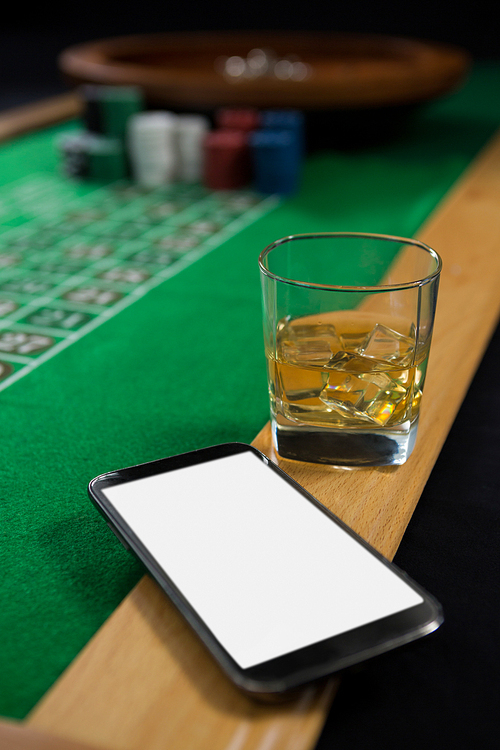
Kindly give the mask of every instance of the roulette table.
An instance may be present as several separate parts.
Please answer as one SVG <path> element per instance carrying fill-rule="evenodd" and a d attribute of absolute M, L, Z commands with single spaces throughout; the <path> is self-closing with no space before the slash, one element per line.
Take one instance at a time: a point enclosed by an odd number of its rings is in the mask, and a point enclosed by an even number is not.
<path fill-rule="evenodd" d="M 497 333 L 448 438 L 444 441 L 497 322 L 500 227 L 494 223 L 500 199 L 498 145 L 477 156 L 499 126 L 499 65 L 476 65 L 463 88 L 419 110 L 407 131 L 389 143 L 351 151 L 322 150 L 307 157 L 299 193 L 283 201 L 248 190 L 221 194 L 179 184 L 145 193 L 126 183 L 107 185 L 71 181 L 59 174 L 55 137 L 79 125 L 71 120 L 6 141 L 0 148 L 0 401 L 2 412 L 2 575 L 0 712 L 7 730 L 25 732 L 26 743 L 39 732 L 95 747 L 124 748 L 172 747 L 271 748 L 383 747 L 416 746 L 431 733 L 437 744 L 468 738 L 487 748 L 495 720 L 494 695 L 498 688 L 498 643 L 493 636 L 498 618 L 498 556 L 493 534 L 498 525 L 498 400 L 492 376 L 499 359 Z M 435 358 L 450 375 L 429 388 L 427 424 L 415 462 L 396 472 L 367 471 L 359 482 L 369 512 L 344 494 L 344 518 L 443 602 L 446 623 L 436 634 L 346 676 L 305 692 L 292 706 L 253 706 L 213 678 L 207 659 L 182 631 L 172 657 L 183 687 L 157 689 L 154 663 L 159 653 L 140 643 L 144 617 L 152 628 L 161 653 L 172 648 L 163 629 L 164 604 L 139 564 L 126 553 L 91 506 L 85 490 L 89 479 L 102 472 L 225 441 L 252 441 L 269 451 L 267 393 L 262 341 L 257 257 L 262 248 L 284 234 L 317 231 L 361 231 L 435 237 L 438 253 L 446 243 L 450 225 L 459 227 L 446 250 L 445 300 L 460 299 L 458 312 L 442 328 Z M 411 490 L 398 505 L 395 475 Z M 393 505 L 377 513 L 376 499 L 391 493 Z M 324 474 L 316 477 L 319 500 L 327 493 Z M 130 664 L 135 680 L 119 670 Z M 182 628 L 168 610 L 176 634 Z"/>

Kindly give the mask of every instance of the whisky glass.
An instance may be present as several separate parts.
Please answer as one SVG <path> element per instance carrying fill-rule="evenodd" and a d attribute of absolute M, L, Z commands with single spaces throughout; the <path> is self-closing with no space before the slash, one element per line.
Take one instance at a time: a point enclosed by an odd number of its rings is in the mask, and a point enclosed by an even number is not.
<path fill-rule="evenodd" d="M 357 233 L 321 233 L 289 236 L 274 242 L 263 250 L 259 258 L 262 287 L 264 335 L 274 447 L 280 456 L 290 459 L 351 467 L 394 465 L 403 464 L 411 454 L 415 442 L 430 349 L 442 260 L 433 249 L 417 240 L 386 235 Z"/>

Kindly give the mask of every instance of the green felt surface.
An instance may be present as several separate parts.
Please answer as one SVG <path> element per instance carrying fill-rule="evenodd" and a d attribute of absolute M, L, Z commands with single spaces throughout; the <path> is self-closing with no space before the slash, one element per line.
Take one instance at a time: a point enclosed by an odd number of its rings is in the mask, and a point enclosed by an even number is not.
<path fill-rule="evenodd" d="M 91 332 L 0 393 L 2 463 L 0 533 L 1 601 L 0 715 L 23 718 L 124 597 L 144 572 L 112 535 L 87 498 L 86 485 L 93 476 L 109 470 L 224 441 L 251 441 L 269 417 L 263 352 L 257 256 L 263 247 L 279 237 L 296 232 L 347 230 L 412 235 L 500 123 L 500 66 L 477 66 L 464 89 L 423 109 L 399 141 L 360 152 L 315 154 L 307 161 L 301 192 L 270 212 Z M 52 132 L 44 132 L 4 145 L 0 151 L 2 183 L 25 176 L 32 170 L 53 176 L 56 166 Z M 62 191 L 86 191 L 65 182 Z"/>

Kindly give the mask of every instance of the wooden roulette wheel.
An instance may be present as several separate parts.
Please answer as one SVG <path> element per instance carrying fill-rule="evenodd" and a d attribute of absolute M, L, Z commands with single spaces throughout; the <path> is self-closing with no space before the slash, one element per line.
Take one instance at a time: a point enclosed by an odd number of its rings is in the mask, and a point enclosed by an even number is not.
<path fill-rule="evenodd" d="M 371 114 L 367 129 L 373 133 L 374 126 L 393 129 L 400 115 L 417 104 L 441 95 L 457 86 L 463 79 L 469 64 L 469 56 L 463 50 L 446 45 L 403 38 L 372 35 L 346 35 L 316 32 L 305 33 L 251 32 L 199 32 L 130 36 L 105 39 L 70 47 L 60 54 L 59 64 L 62 71 L 71 81 L 113 85 L 139 85 L 144 91 L 148 106 L 184 111 L 210 111 L 222 105 L 264 108 L 288 107 L 302 109 L 310 121 L 330 123 L 332 113 L 336 113 L 336 127 L 343 126 L 351 134 L 361 112 Z M 257 75 L 231 75 L 220 61 L 235 59 L 248 63 L 249 53 L 255 50 L 272 50 L 273 68 Z M 303 78 L 283 75 L 276 75 L 276 62 L 298 61 L 306 72 Z"/>

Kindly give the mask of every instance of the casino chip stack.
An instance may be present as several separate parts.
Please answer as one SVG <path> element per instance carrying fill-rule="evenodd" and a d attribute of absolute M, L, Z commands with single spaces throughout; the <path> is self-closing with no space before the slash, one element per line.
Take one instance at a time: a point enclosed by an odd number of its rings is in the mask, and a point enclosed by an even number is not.
<path fill-rule="evenodd" d="M 58 141 L 58 146 L 62 157 L 64 173 L 70 177 L 86 178 L 101 181 L 114 181 L 122 179 L 126 176 L 127 171 L 124 148 L 120 140 L 106 137 L 87 132 L 63 134 Z"/>
<path fill-rule="evenodd" d="M 85 178 L 89 176 L 89 140 L 90 134 L 85 132 L 64 134 L 57 139 L 57 143 L 58 149 L 62 158 L 62 168 L 65 175 L 69 177 Z"/>
<path fill-rule="evenodd" d="M 87 131 L 125 141 L 128 121 L 131 116 L 144 110 L 143 94 L 140 88 L 132 86 L 113 86 L 85 85 L 79 88 L 85 103 L 84 110 L 84 119 Z"/>
<path fill-rule="evenodd" d="M 261 192 L 288 195 L 296 191 L 299 183 L 301 165 L 305 149 L 304 134 L 304 123 L 303 114 L 294 110 L 268 110 L 261 113 L 262 129 L 255 131 L 250 135 L 255 183 L 256 189 Z"/>
<path fill-rule="evenodd" d="M 204 145 L 204 183 L 207 188 L 214 190 L 232 190 L 241 188 L 247 185 L 251 179 L 251 161 L 248 140 L 248 135 L 245 131 L 219 129 L 207 134 Z"/>
<path fill-rule="evenodd" d="M 261 127 L 267 130 L 286 130 L 291 131 L 295 136 L 302 155 L 305 153 L 305 132 L 304 117 L 303 113 L 297 110 L 284 110 L 264 110 L 261 114 Z"/>
<path fill-rule="evenodd" d="M 116 181 L 126 177 L 128 171 L 124 146 L 121 140 L 107 137 L 93 137 L 89 152 L 89 175 L 91 179 L 103 182 Z"/>
<path fill-rule="evenodd" d="M 204 146 L 204 185 L 210 189 L 217 190 L 233 190 L 247 186 L 252 179 L 252 165 L 249 144 L 249 136 L 260 124 L 260 113 L 255 108 L 225 107 L 217 110 L 215 114 L 216 129 L 207 135 Z"/>
<path fill-rule="evenodd" d="M 129 119 L 128 126 L 127 144 L 132 167 L 133 178 L 141 187 L 152 188 L 170 183 L 175 179 L 177 172 L 177 117 L 171 113 L 158 111 L 160 112 L 144 112 L 134 115 Z"/>
<path fill-rule="evenodd" d="M 263 130 L 253 132 L 250 137 L 252 152 L 255 182 L 255 186 L 258 191 L 264 193 L 287 195 L 296 191 L 300 175 L 301 157 L 300 148 L 294 134 L 288 130 Z"/>
<path fill-rule="evenodd" d="M 85 131 L 64 136 L 58 142 L 63 164 L 63 171 L 69 176 L 108 182 L 119 180 L 127 177 L 128 169 L 125 142 L 126 129 L 129 118 L 134 114 L 142 110 L 144 105 L 141 91 L 138 87 L 85 85 L 79 88 L 85 103 L 83 117 L 86 127 Z"/>
<path fill-rule="evenodd" d="M 79 92 L 82 98 L 84 105 L 82 117 L 87 131 L 92 133 L 103 134 L 104 130 L 102 122 L 101 106 L 100 106 L 102 86 L 86 84 L 79 87 Z"/>
<path fill-rule="evenodd" d="M 259 128 L 261 123 L 261 116 L 259 111 L 253 108 L 233 107 L 225 107 L 217 110 L 215 116 L 215 121 L 217 128 L 243 131 L 249 133 Z"/>
<path fill-rule="evenodd" d="M 209 129 L 209 119 L 201 115 L 178 115 L 177 120 L 178 179 L 191 183 L 195 183 L 201 181 L 203 173 L 203 144 L 207 133 Z"/>
<path fill-rule="evenodd" d="M 303 113 L 293 110 L 259 110 L 249 107 L 222 107 L 215 112 L 216 129 L 210 132 L 208 119 L 200 114 L 179 115 L 163 111 L 145 111 L 142 93 L 137 87 L 127 86 L 122 87 L 87 85 L 80 88 L 86 103 L 84 118 L 87 131 L 64 135 L 58 143 L 67 175 L 111 182 L 122 179 L 132 173 L 132 179 L 145 189 L 154 189 L 178 180 L 191 183 L 202 182 L 210 190 L 236 190 L 247 186 L 253 181 L 258 192 L 288 195 L 297 190 L 301 165 L 305 150 Z"/>
<path fill-rule="evenodd" d="M 101 96 L 101 113 L 104 132 L 107 136 L 118 138 L 125 142 L 127 133 L 129 118 L 140 112 L 144 109 L 143 97 L 140 88 L 123 86 L 119 87 L 103 86 Z"/>

